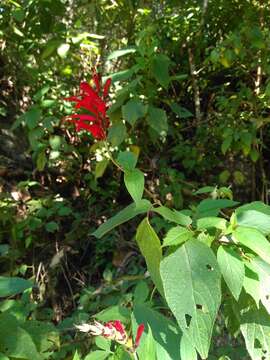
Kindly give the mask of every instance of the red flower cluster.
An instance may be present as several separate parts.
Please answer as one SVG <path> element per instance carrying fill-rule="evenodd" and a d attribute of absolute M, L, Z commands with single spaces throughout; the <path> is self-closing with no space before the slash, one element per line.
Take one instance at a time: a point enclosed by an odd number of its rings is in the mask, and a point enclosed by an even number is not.
<path fill-rule="evenodd" d="M 94 71 L 93 78 L 95 88 L 91 87 L 87 82 L 81 82 L 80 87 L 80 96 L 72 96 L 64 99 L 67 101 L 75 102 L 76 103 L 74 107 L 76 109 L 85 109 L 91 113 L 89 114 L 73 114 L 68 116 L 67 119 L 75 124 L 77 132 L 83 129 L 91 133 L 93 137 L 99 140 L 104 140 L 106 137 L 106 133 L 108 128 L 110 124 L 109 119 L 106 113 L 108 107 L 106 101 L 111 83 L 111 79 L 107 80 L 103 88 L 101 82 L 101 76 Z"/>
<path fill-rule="evenodd" d="M 88 332 L 95 336 L 102 336 L 111 340 L 113 340 L 125 346 L 134 352 L 139 345 L 141 337 L 144 331 L 145 326 L 142 324 L 138 325 L 135 341 L 133 344 L 132 338 L 127 335 L 126 331 L 124 326 L 120 320 L 111 321 L 103 324 L 96 321 L 92 324 L 88 324 L 76 325 L 76 328 L 83 332 Z"/>

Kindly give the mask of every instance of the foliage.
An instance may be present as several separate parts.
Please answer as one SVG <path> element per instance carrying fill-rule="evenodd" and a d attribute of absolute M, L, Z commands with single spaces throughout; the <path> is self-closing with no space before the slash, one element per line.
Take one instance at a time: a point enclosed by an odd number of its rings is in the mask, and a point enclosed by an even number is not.
<path fill-rule="evenodd" d="M 128 359 L 136 357 L 140 359 L 270 359 L 269 329 L 270 223 L 269 190 L 269 44 L 270 40 L 268 2 L 239 0 L 133 1 L 2 0 L 0 6 L 0 257 L 0 359 Z M 121 320 L 133 345 L 138 326 L 143 323 L 145 327 L 140 344 L 136 349 L 105 337 L 80 334 L 76 326 L 95 321 L 105 324 Z M 74 101 L 75 112 L 67 99 Z M 103 105 L 102 115 L 97 105 Z"/>

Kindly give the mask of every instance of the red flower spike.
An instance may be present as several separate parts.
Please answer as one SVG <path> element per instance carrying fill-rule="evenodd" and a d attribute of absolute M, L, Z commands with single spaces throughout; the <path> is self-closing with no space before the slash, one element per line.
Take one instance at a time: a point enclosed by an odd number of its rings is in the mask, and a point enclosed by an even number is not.
<path fill-rule="evenodd" d="M 90 86 L 87 82 L 81 82 L 80 87 L 80 95 L 76 96 L 72 96 L 64 99 L 67 101 L 75 102 L 74 109 L 85 109 L 92 114 L 73 114 L 66 117 L 66 119 L 74 123 L 76 127 L 76 131 L 85 130 L 92 134 L 93 137 L 99 140 L 105 140 L 108 127 L 110 126 L 110 122 L 106 112 L 108 108 L 105 99 L 108 95 L 109 90 L 111 82 L 111 79 L 108 79 L 105 84 L 103 90 L 101 87 L 101 76 L 94 71 L 93 74 L 93 80 L 95 84 L 95 89 Z M 116 326 L 119 326 L 118 322 Z"/>
<path fill-rule="evenodd" d="M 114 328 L 122 335 L 124 335 L 125 334 L 125 330 L 124 326 L 120 320 L 115 320 L 113 323 Z"/>
<path fill-rule="evenodd" d="M 108 78 L 104 86 L 103 93 L 103 98 L 106 98 L 108 95 L 111 84 L 111 80 L 112 81 L 110 77 L 109 80 Z"/>
<path fill-rule="evenodd" d="M 139 346 L 140 340 L 145 328 L 144 324 L 140 324 L 137 329 L 136 337 L 135 342 L 135 348 L 137 348 Z"/>
<path fill-rule="evenodd" d="M 101 77 L 99 73 L 96 73 L 96 72 L 94 69 L 93 80 L 94 81 L 97 93 L 99 93 L 101 88 L 100 81 L 101 83 Z"/>

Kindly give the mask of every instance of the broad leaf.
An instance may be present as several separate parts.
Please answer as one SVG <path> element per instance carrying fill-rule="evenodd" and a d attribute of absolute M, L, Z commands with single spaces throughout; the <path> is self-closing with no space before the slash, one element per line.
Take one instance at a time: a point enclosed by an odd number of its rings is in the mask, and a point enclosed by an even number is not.
<path fill-rule="evenodd" d="M 166 235 L 163 241 L 163 247 L 168 246 L 174 246 L 179 245 L 184 242 L 192 238 L 193 234 L 189 229 L 180 226 L 176 226 L 176 227 L 171 228 Z"/>
<path fill-rule="evenodd" d="M 22 278 L 16 277 L 8 277 L 0 276 L 0 297 L 12 296 L 20 293 L 27 289 L 29 289 L 33 287 L 33 283 L 29 281 Z"/>
<path fill-rule="evenodd" d="M 202 201 L 201 201 L 197 208 L 196 214 L 196 218 L 209 217 L 213 217 L 217 216 L 221 209 L 226 208 L 228 208 L 236 206 L 239 203 L 232 200 L 226 199 L 219 199 L 215 200 L 211 199 L 206 199 Z"/>
<path fill-rule="evenodd" d="M 140 344 L 141 349 L 140 354 L 140 358 L 143 359 L 151 360 L 155 360 L 157 359 L 156 354 L 156 343 L 153 337 L 153 336 L 150 325 L 149 327 L 148 325 L 148 332 L 144 340 L 143 344 Z"/>
<path fill-rule="evenodd" d="M 243 284 L 243 286 L 247 294 L 249 294 L 254 300 L 257 306 L 257 308 L 259 308 L 260 298 L 260 283 L 258 274 L 251 267 L 249 262 L 245 262 L 245 276 Z"/>
<path fill-rule="evenodd" d="M 245 211 L 253 210 L 258 211 L 267 215 L 270 215 L 270 206 L 263 203 L 264 202 L 259 201 L 255 201 L 248 204 L 243 205 L 237 208 L 236 211 L 237 216 L 241 213 Z"/>
<path fill-rule="evenodd" d="M 241 292 L 244 280 L 245 272 L 245 267 L 243 261 L 238 253 L 231 248 L 227 246 L 220 246 L 217 253 L 217 259 L 221 272 L 226 283 L 231 292 L 237 301 Z"/>
<path fill-rule="evenodd" d="M 199 230 L 212 228 L 216 228 L 221 230 L 225 230 L 226 228 L 227 223 L 226 219 L 217 217 L 204 217 L 197 220 L 197 229 Z"/>
<path fill-rule="evenodd" d="M 110 354 L 109 352 L 101 350 L 95 350 L 97 351 L 93 351 L 87 355 L 84 359 L 85 360 L 103 360 L 107 358 Z"/>
<path fill-rule="evenodd" d="M 259 296 L 262 303 L 270 315 L 270 265 L 257 256 L 256 258 L 251 261 L 250 264 L 251 269 L 258 274 L 259 280 Z"/>
<path fill-rule="evenodd" d="M 167 89 L 170 81 L 169 72 L 170 59 L 165 55 L 161 54 L 158 54 L 153 57 L 152 64 L 152 71 L 154 76 L 160 85 Z"/>
<path fill-rule="evenodd" d="M 0 314 L 0 351 L 9 357 L 22 359 L 33 360 L 40 360 L 43 358 L 37 351 L 37 349 L 29 333 L 20 327 L 20 323 L 12 316 L 7 313 Z"/>
<path fill-rule="evenodd" d="M 264 359 L 266 360 L 270 358 L 270 318 L 268 313 L 262 308 L 258 309 L 251 309 L 242 316 L 240 329 L 245 340 L 246 347 L 252 360 L 259 360 Z"/>
<path fill-rule="evenodd" d="M 110 60 L 116 59 L 122 56 L 124 56 L 128 54 L 136 52 L 136 48 L 134 47 L 128 47 L 130 48 L 120 49 L 115 51 L 110 54 L 107 59 Z"/>
<path fill-rule="evenodd" d="M 145 325 L 149 324 L 152 330 L 153 337 L 156 343 L 157 357 L 158 360 L 165 360 L 180 359 L 180 347 L 181 331 L 177 325 L 163 315 L 156 311 L 146 305 L 138 305 L 134 307 L 132 319 L 133 334 L 135 332 L 139 324 L 144 323 Z M 142 336 L 141 341 L 141 346 L 138 351 L 140 357 L 140 351 L 144 346 L 144 342 L 148 331 L 148 327 L 146 326 L 145 331 Z M 192 360 L 190 359 L 182 359 L 185 360 Z M 147 359 L 146 357 L 141 359 Z"/>
<path fill-rule="evenodd" d="M 159 206 L 161 207 L 153 208 L 153 211 L 157 213 L 167 220 L 171 222 L 173 222 L 183 226 L 189 226 L 192 222 L 191 218 L 188 216 L 178 211 L 174 210 L 172 210 L 164 206 Z"/>
<path fill-rule="evenodd" d="M 135 169 L 130 171 L 126 171 L 124 174 L 124 179 L 125 185 L 129 193 L 136 204 L 138 204 L 142 198 L 142 197 L 144 190 L 144 175 L 139 169 Z"/>
<path fill-rule="evenodd" d="M 92 235 L 96 237 L 96 238 L 100 238 L 102 237 L 107 233 L 116 227 L 130 220 L 136 216 L 140 214 L 142 214 L 150 210 L 151 206 L 152 206 L 150 202 L 147 200 L 143 199 L 138 203 L 137 204 L 133 203 L 128 206 L 122 210 L 103 224 L 99 226 L 99 227 Z"/>
<path fill-rule="evenodd" d="M 257 230 L 253 228 L 243 227 L 240 226 L 236 228 L 237 229 L 233 232 L 233 236 L 236 241 L 250 249 L 260 256 L 262 259 L 269 263 L 270 263 L 270 244 L 269 242 L 262 233 Z"/>
<path fill-rule="evenodd" d="M 168 125 L 166 112 L 164 110 L 151 106 L 149 106 L 148 114 L 147 119 L 148 124 L 160 135 L 166 135 L 168 130 Z"/>
<path fill-rule="evenodd" d="M 160 241 L 157 235 L 152 227 L 146 217 L 140 224 L 137 230 L 136 236 L 136 240 L 141 252 L 145 259 L 147 266 L 147 268 L 154 283 L 157 288 L 162 295 L 163 293 L 163 288 L 160 276 L 160 264 L 162 257 L 162 251 Z"/>
<path fill-rule="evenodd" d="M 137 120 L 145 115 L 146 109 L 145 105 L 138 99 L 131 99 L 123 106 L 122 107 L 122 113 L 124 120 L 125 120 L 133 126 L 134 126 Z"/>
<path fill-rule="evenodd" d="M 221 300 L 220 274 L 215 256 L 210 248 L 196 240 L 190 240 L 185 243 L 173 253 L 166 257 L 161 263 L 160 269 L 164 290 L 166 300 L 178 323 L 184 334 L 186 334 L 203 359 L 207 358 L 211 340 L 213 326 Z"/>
<path fill-rule="evenodd" d="M 270 233 L 270 215 L 267 215 L 261 212 L 254 210 L 246 210 L 248 211 L 244 211 L 237 214 L 237 221 L 238 225 L 251 228 L 254 228 L 262 232 L 262 233 L 266 235 Z"/>
<path fill-rule="evenodd" d="M 137 157 L 136 156 L 133 152 L 129 151 L 123 151 L 125 152 L 120 152 L 117 158 L 117 161 L 122 168 L 123 166 L 124 171 L 130 171 L 134 169 L 136 165 L 137 161 Z"/>

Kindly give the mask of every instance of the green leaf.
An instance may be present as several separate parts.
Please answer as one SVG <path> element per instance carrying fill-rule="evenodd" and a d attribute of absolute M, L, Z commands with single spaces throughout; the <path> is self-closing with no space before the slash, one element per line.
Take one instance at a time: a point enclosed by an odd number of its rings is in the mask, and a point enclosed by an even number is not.
<path fill-rule="evenodd" d="M 160 135 L 166 135 L 168 131 L 168 125 L 166 112 L 164 110 L 151 106 L 149 106 L 147 120 L 149 125 Z"/>
<path fill-rule="evenodd" d="M 107 308 L 96 314 L 95 313 L 95 318 L 103 322 L 107 322 L 113 320 L 119 320 L 125 323 L 129 320 L 130 316 L 130 311 L 128 308 L 121 306 L 116 305 Z"/>
<path fill-rule="evenodd" d="M 152 61 L 152 71 L 154 76 L 159 84 L 163 86 L 166 90 L 167 89 L 170 81 L 169 70 L 170 60 L 166 55 L 160 54 L 156 54 L 158 55 L 155 55 Z"/>
<path fill-rule="evenodd" d="M 103 224 L 99 226 L 99 227 L 92 235 L 96 237 L 96 238 L 100 238 L 102 237 L 107 233 L 116 227 L 130 220 L 136 216 L 140 214 L 142 214 L 150 210 L 151 206 L 152 206 L 150 202 L 147 200 L 143 199 L 137 204 L 133 203 L 128 206 L 122 210 L 113 217 L 108 220 Z"/>
<path fill-rule="evenodd" d="M 197 360 L 197 353 L 194 347 L 191 343 L 187 335 L 183 335 L 181 339 L 180 346 L 181 360 Z"/>
<path fill-rule="evenodd" d="M 162 260 L 160 267 L 161 276 L 164 288 L 165 297 L 170 308 L 183 332 L 190 340 L 203 359 L 207 358 L 211 340 L 213 326 L 221 300 L 220 274 L 217 262 L 215 256 L 210 248 L 196 240 L 190 240 L 185 243 L 174 252 Z"/>
<path fill-rule="evenodd" d="M 31 130 L 38 126 L 38 124 L 41 118 L 41 114 L 42 114 L 40 109 L 36 107 L 34 107 L 27 111 L 24 116 L 25 118 L 27 127 Z"/>
<path fill-rule="evenodd" d="M 113 52 L 108 56 L 107 60 L 111 60 L 116 59 L 120 57 L 124 56 L 128 54 L 133 53 L 137 51 L 135 47 L 127 47 L 129 48 L 121 49 L 117 50 Z"/>
<path fill-rule="evenodd" d="M 107 159 L 103 159 L 103 160 L 96 163 L 95 172 L 95 179 L 97 179 L 103 176 L 104 173 L 109 163 L 109 160 Z"/>
<path fill-rule="evenodd" d="M 62 144 L 62 137 L 58 135 L 53 135 L 49 137 L 49 143 L 52 149 L 55 150 L 59 150 Z"/>
<path fill-rule="evenodd" d="M 176 103 L 172 103 L 170 106 L 173 112 L 181 119 L 189 118 L 194 116 L 190 111 Z"/>
<path fill-rule="evenodd" d="M 117 158 L 117 161 L 122 168 L 123 166 L 124 171 L 130 171 L 134 169 L 136 165 L 137 161 L 137 158 L 133 152 L 129 151 L 123 151 L 125 152 L 120 152 Z"/>
<path fill-rule="evenodd" d="M 195 195 L 203 194 L 207 193 L 211 193 L 215 191 L 216 189 L 216 187 L 212 186 L 206 186 L 204 187 L 203 187 L 194 192 Z"/>
<path fill-rule="evenodd" d="M 124 174 L 124 179 L 125 185 L 129 193 L 136 204 L 138 204 L 142 198 L 142 197 L 144 190 L 144 182 L 145 182 L 144 178 L 144 174 L 138 169 L 135 169 L 130 171 L 126 171 Z"/>
<path fill-rule="evenodd" d="M 136 240 L 142 254 L 146 260 L 147 268 L 154 283 L 162 296 L 163 293 L 163 288 L 160 276 L 160 272 L 159 268 L 162 257 L 162 251 L 160 241 L 157 235 L 147 219 L 149 218 L 145 218 L 140 224 L 137 230 L 136 236 Z"/>
<path fill-rule="evenodd" d="M 245 266 L 245 276 L 243 284 L 243 286 L 247 294 L 248 294 L 254 299 L 257 306 L 259 309 L 260 297 L 260 284 L 258 275 L 251 266 L 249 262 L 247 263 L 246 261 Z"/>
<path fill-rule="evenodd" d="M 51 233 L 59 230 L 59 226 L 58 223 L 54 222 L 55 221 L 51 221 L 47 223 L 46 223 L 45 227 L 46 231 Z"/>
<path fill-rule="evenodd" d="M 146 112 L 146 108 L 144 104 L 138 99 L 132 98 L 126 104 L 122 106 L 122 115 L 124 119 L 125 120 L 133 126 L 135 125 L 136 121 L 140 118 L 144 117 Z"/>
<path fill-rule="evenodd" d="M 204 217 L 197 220 L 197 229 L 200 230 L 212 228 L 220 229 L 221 230 L 225 230 L 227 225 L 227 223 L 226 219 L 217 217 Z"/>
<path fill-rule="evenodd" d="M 147 300 L 149 293 L 149 289 L 147 284 L 145 281 L 141 281 L 136 285 L 134 293 L 134 302 L 136 305 L 141 304 L 142 304 Z"/>
<path fill-rule="evenodd" d="M 178 211 L 174 210 L 172 210 L 164 206 L 159 206 L 161 207 L 153 208 L 152 210 L 160 215 L 167 220 L 178 224 L 184 226 L 188 226 L 192 223 L 192 219 L 188 216 Z"/>
<path fill-rule="evenodd" d="M 38 154 L 36 164 L 38 172 L 39 171 L 43 171 L 45 167 L 47 160 L 47 159 L 46 155 L 45 150 L 43 150 Z"/>
<path fill-rule="evenodd" d="M 265 235 L 269 234 L 270 232 L 270 215 L 267 215 L 261 212 L 254 210 L 248 210 L 236 214 L 237 222 L 237 224 L 241 226 L 253 228 L 258 230 L 264 234 Z"/>
<path fill-rule="evenodd" d="M 268 313 L 262 308 L 258 310 L 252 308 L 244 314 L 241 318 L 241 324 L 240 328 L 246 344 L 246 347 L 252 360 L 270 359 L 270 318 Z"/>
<path fill-rule="evenodd" d="M 236 210 L 236 214 L 238 218 L 239 214 L 245 211 L 254 210 L 265 214 L 270 216 L 270 206 L 263 203 L 264 202 L 259 201 L 255 201 L 248 204 L 243 205 L 239 207 Z"/>
<path fill-rule="evenodd" d="M 85 360 L 103 360 L 107 358 L 107 357 L 111 354 L 105 351 L 99 350 L 95 350 L 97 351 L 93 351 L 87 355 L 84 359 Z"/>
<path fill-rule="evenodd" d="M 102 336 L 97 336 L 95 340 L 96 345 L 98 348 L 108 352 L 110 352 L 111 342 L 111 341 L 107 339 Z"/>
<path fill-rule="evenodd" d="M 176 227 L 171 228 L 166 235 L 163 241 L 163 243 L 162 247 L 169 246 L 174 246 L 179 245 L 193 237 L 193 232 L 188 229 L 180 226 L 176 226 Z"/>
<path fill-rule="evenodd" d="M 197 208 L 196 213 L 196 218 L 209 217 L 213 217 L 217 216 L 221 209 L 226 208 L 228 208 L 236 206 L 239 203 L 232 200 L 226 199 L 215 199 L 217 200 L 210 199 L 206 199 L 202 201 L 201 201 Z"/>
<path fill-rule="evenodd" d="M 77 350 L 76 351 L 74 355 L 72 360 L 81 360 L 81 359 Z"/>
<path fill-rule="evenodd" d="M 141 359 L 154 360 L 156 360 L 156 345 L 150 326 L 148 326 L 148 332 L 145 338 L 144 339 L 143 343 L 144 344 L 140 343 L 139 347 L 141 347 L 140 356 Z"/>
<path fill-rule="evenodd" d="M 260 256 L 262 259 L 269 263 L 270 263 L 270 244 L 269 242 L 262 233 L 257 230 L 253 228 L 251 228 L 239 226 L 236 229 L 233 233 L 233 236 L 236 241 L 250 249 Z"/>
<path fill-rule="evenodd" d="M 252 270 L 258 274 L 259 280 L 259 296 L 262 303 L 270 315 L 270 265 L 264 261 L 259 257 L 257 257 L 251 261 L 249 266 Z"/>
<path fill-rule="evenodd" d="M 61 44 L 60 47 L 59 45 L 57 49 L 57 53 L 61 58 L 65 58 L 67 55 L 70 48 L 70 44 L 65 43 Z"/>
<path fill-rule="evenodd" d="M 240 256 L 236 251 L 231 248 L 227 246 L 220 246 L 217 253 L 217 260 L 223 277 L 229 289 L 233 295 L 236 300 L 238 300 L 242 289 L 245 275 L 245 267 L 243 262 Z"/>
<path fill-rule="evenodd" d="M 161 313 L 154 310 L 145 304 L 135 306 L 132 316 L 132 329 L 135 334 L 138 325 L 142 323 L 147 324 L 151 327 L 153 336 L 155 340 L 156 344 L 156 354 L 158 360 L 169 360 L 180 359 L 180 346 L 181 332 L 178 326 L 168 318 L 161 314 Z M 138 353 L 140 357 L 140 350 L 143 350 L 144 344 L 144 340 L 146 336 L 147 332 L 147 326 L 146 329 L 142 336 L 141 341 L 141 345 L 138 349 Z M 147 358 L 138 357 L 141 359 L 148 359 Z M 190 359 L 181 359 L 184 360 L 192 360 Z"/>
<path fill-rule="evenodd" d="M 0 297 L 3 297 L 16 295 L 24 291 L 24 290 L 32 288 L 33 286 L 32 282 L 29 281 L 22 278 L 16 277 L 8 277 L 0 276 Z"/>
<path fill-rule="evenodd" d="M 4 353 L 8 357 L 31 360 L 39 360 L 44 359 L 38 353 L 35 345 L 29 333 L 20 327 L 20 323 L 12 316 L 7 313 L 2 313 L 0 316 L 0 352 Z"/>
<path fill-rule="evenodd" d="M 118 146 L 124 141 L 127 135 L 126 129 L 125 125 L 121 122 L 119 123 L 113 124 L 109 129 L 108 136 L 108 140 L 113 147 Z"/>
<path fill-rule="evenodd" d="M 227 151 L 230 147 L 233 139 L 232 136 L 227 136 L 224 140 L 222 144 L 221 149 L 222 153 L 225 155 Z"/>

